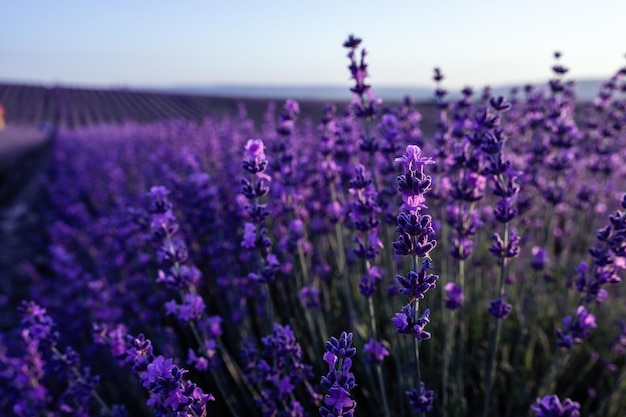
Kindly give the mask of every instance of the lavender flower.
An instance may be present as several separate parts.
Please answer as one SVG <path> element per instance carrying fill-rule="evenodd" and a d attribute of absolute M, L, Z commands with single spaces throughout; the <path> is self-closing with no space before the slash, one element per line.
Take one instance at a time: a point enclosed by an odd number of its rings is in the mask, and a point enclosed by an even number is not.
<path fill-rule="evenodd" d="M 498 319 L 502 319 L 506 317 L 512 311 L 512 306 L 504 301 L 506 294 L 502 294 L 500 298 L 490 301 L 489 308 L 488 306 L 488 311 L 490 314 Z"/>
<path fill-rule="evenodd" d="M 176 412 L 180 416 L 206 416 L 206 402 L 216 400 L 212 394 L 204 394 L 202 390 L 194 384 L 187 380 L 183 380 L 183 375 L 188 371 L 173 364 L 172 358 L 166 359 L 159 354 L 152 362 L 148 364 L 145 372 L 140 375 L 143 385 L 151 394 L 147 404 L 158 408 L 170 409 Z"/>
<path fill-rule="evenodd" d="M 448 293 L 444 301 L 445 307 L 452 310 L 460 308 L 463 302 L 464 298 L 463 290 L 461 286 L 453 282 L 449 282 L 444 286 L 444 290 Z"/>
<path fill-rule="evenodd" d="M 152 187 L 148 195 L 150 199 L 148 210 L 150 214 L 150 225 L 152 233 L 161 243 L 157 254 L 163 268 L 158 271 L 157 282 L 165 284 L 169 289 L 180 290 L 186 290 L 197 283 L 201 276 L 200 272 L 188 259 L 188 252 L 186 244 L 176 235 L 179 227 L 172 210 L 172 205 L 167 198 L 169 191 L 164 187 Z"/>
<path fill-rule="evenodd" d="M 356 408 L 356 402 L 350 398 L 350 391 L 357 385 L 354 376 L 350 371 L 352 363 L 352 358 L 356 353 L 356 348 L 352 347 L 352 333 L 342 332 L 339 339 L 332 337 L 326 344 L 326 352 L 323 358 L 325 362 L 329 365 L 329 373 L 321 378 L 321 386 L 329 392 L 324 398 L 324 406 L 320 407 L 319 412 L 322 417 L 336 417 L 341 416 L 352 417 Z"/>
<path fill-rule="evenodd" d="M 18 309 L 22 316 L 21 323 L 24 328 L 22 333 L 22 337 L 29 341 L 33 342 L 45 349 L 56 346 L 59 336 L 58 332 L 53 330 L 55 323 L 47 313 L 46 309 L 41 307 L 33 301 L 23 301 Z"/>
<path fill-rule="evenodd" d="M 430 333 L 424 330 L 426 326 L 430 321 L 430 310 L 426 309 L 422 315 L 416 320 L 414 319 L 415 315 L 413 304 L 408 304 L 402 307 L 401 312 L 396 314 L 391 320 L 394 324 L 398 333 L 407 334 L 411 334 L 419 341 L 430 339 L 431 335 Z"/>
<path fill-rule="evenodd" d="M 312 286 L 304 286 L 301 290 L 299 296 L 300 300 L 302 300 L 306 308 L 315 308 L 320 306 L 320 299 L 319 301 L 320 290 Z"/>
<path fill-rule="evenodd" d="M 366 272 L 363 276 L 359 284 L 359 292 L 366 297 L 372 297 L 376 292 L 378 287 L 378 283 L 382 281 L 383 277 L 378 267 L 376 266 L 370 266 Z"/>
<path fill-rule="evenodd" d="M 434 396 L 434 390 L 426 390 L 424 383 L 420 382 L 419 390 L 415 389 L 404 392 L 409 400 L 409 404 L 416 412 L 421 413 L 429 412 L 433 410 Z"/>
<path fill-rule="evenodd" d="M 194 293 L 188 293 L 184 295 L 183 303 L 179 304 L 174 300 L 170 300 L 165 304 L 166 314 L 175 316 L 180 322 L 187 323 L 191 321 L 200 319 L 205 310 L 206 307 L 202 298 L 198 295 Z"/>
<path fill-rule="evenodd" d="M 376 105 L 381 101 L 375 98 L 370 85 L 366 84 L 365 80 L 368 75 L 367 66 L 365 59 L 367 53 L 365 49 L 361 49 L 360 60 L 356 56 L 358 46 L 361 44 L 361 39 L 355 37 L 351 34 L 346 42 L 342 45 L 349 49 L 348 56 L 350 63 L 349 68 L 351 76 L 355 83 L 351 90 L 354 94 L 354 99 L 352 103 L 355 113 L 359 118 L 369 118 L 377 113 Z M 365 138 L 363 150 L 373 153 L 377 149 L 371 138 Z"/>
<path fill-rule="evenodd" d="M 388 350 L 382 343 L 371 338 L 364 346 L 363 350 L 367 357 L 368 362 L 374 364 L 381 364 L 384 358 L 390 354 Z"/>
<path fill-rule="evenodd" d="M 245 146 L 243 165 L 244 169 L 251 174 L 251 179 L 242 178 L 242 193 L 248 201 L 246 208 L 251 221 L 244 224 L 244 234 L 241 246 L 249 251 L 257 249 L 262 257 L 259 270 L 249 273 L 248 278 L 254 282 L 267 283 L 274 281 L 276 275 L 279 270 L 280 265 L 277 258 L 271 251 L 272 242 L 267 235 L 269 231 L 261 224 L 269 214 L 265 204 L 261 204 L 259 199 L 269 193 L 269 187 L 265 184 L 271 179 L 266 173 L 268 163 L 264 151 L 265 147 L 263 141 L 259 139 L 249 139 Z M 297 104 L 288 103 L 289 113 L 286 117 L 294 113 L 293 118 L 298 109 Z M 286 124 L 283 128 L 283 133 L 287 136 L 291 133 Z"/>
<path fill-rule="evenodd" d="M 272 333 L 261 338 L 262 350 L 258 350 L 251 341 L 242 348 L 242 357 L 244 361 L 247 380 L 259 388 L 260 396 L 255 401 L 263 416 L 284 415 L 289 415 L 284 407 L 300 385 L 308 385 L 308 381 L 312 378 L 312 367 L 303 363 L 303 354 L 302 349 L 290 327 L 274 323 Z M 309 394 L 313 401 L 317 401 L 317 394 L 309 388 Z"/>
<path fill-rule="evenodd" d="M 531 267 L 535 270 L 540 271 L 544 269 L 547 263 L 548 259 L 547 253 L 545 249 L 537 246 L 534 246 L 531 251 L 533 258 L 531 263 Z"/>
<path fill-rule="evenodd" d="M 176 416 L 185 417 L 206 416 L 206 402 L 216 400 L 212 394 L 206 394 L 195 384 L 183 378 L 187 370 L 176 365 L 171 358 L 166 358 L 162 355 L 154 356 L 151 340 L 141 334 L 136 337 L 126 334 L 125 350 L 116 355 L 123 364 L 130 365 L 141 381 L 143 386 L 149 391 L 150 396 L 146 404 L 165 414 L 169 410 L 176 412 Z"/>
<path fill-rule="evenodd" d="M 440 278 L 436 275 L 426 273 L 432 267 L 430 260 L 426 259 L 418 272 L 411 270 L 405 277 L 401 276 L 396 277 L 402 288 L 399 289 L 399 293 L 406 295 L 409 299 L 411 301 L 424 298 L 425 293 L 429 290 L 435 288 L 435 282 Z"/>
<path fill-rule="evenodd" d="M 420 147 L 413 145 L 408 145 L 403 156 L 396 158 L 396 162 L 402 164 L 404 173 L 397 178 L 398 184 L 398 189 L 401 193 L 404 204 L 400 209 L 404 210 L 397 217 L 398 226 L 395 230 L 401 234 L 393 245 L 397 254 L 406 256 L 412 253 L 420 257 L 427 257 L 429 252 L 436 246 L 431 216 L 420 214 L 421 209 L 427 208 L 424 195 L 430 190 L 432 180 L 430 176 L 424 174 L 424 166 L 435 162 L 430 158 L 423 157 Z"/>
<path fill-rule="evenodd" d="M 557 330 L 557 345 L 564 348 L 570 349 L 575 344 L 581 344 L 584 339 L 588 338 L 591 334 L 589 330 L 597 327 L 595 316 L 591 313 L 583 306 L 579 306 L 576 311 L 574 317 L 570 316 L 566 316 L 563 320 L 563 330 Z"/>
<path fill-rule="evenodd" d="M 542 398 L 536 398 L 537 404 L 530 407 L 532 411 L 536 411 L 536 417 L 580 417 L 580 404 L 568 398 L 562 403 L 557 395 L 549 395 Z"/>

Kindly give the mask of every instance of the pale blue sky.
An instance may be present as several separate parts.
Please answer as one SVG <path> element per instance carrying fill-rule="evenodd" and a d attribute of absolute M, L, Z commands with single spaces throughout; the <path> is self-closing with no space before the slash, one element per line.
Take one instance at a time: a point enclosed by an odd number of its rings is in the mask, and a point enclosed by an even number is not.
<path fill-rule="evenodd" d="M 93 1 L 65 0 L 0 0 L 0 81 L 9 81 L 104 86 L 177 86 L 189 84 L 258 84 L 262 85 L 305 84 L 348 85 L 347 58 L 341 44 L 351 32 L 362 38 L 369 53 L 371 84 L 379 85 L 430 86 L 433 67 L 442 67 L 449 87 L 497 85 L 513 82 L 542 81 L 550 75 L 553 50 L 563 51 L 563 65 L 571 68 L 571 76 L 576 78 L 607 77 L 626 64 L 626 0 L 549 0 L 501 1 L 492 0 L 330 1 L 124 0 Z"/>

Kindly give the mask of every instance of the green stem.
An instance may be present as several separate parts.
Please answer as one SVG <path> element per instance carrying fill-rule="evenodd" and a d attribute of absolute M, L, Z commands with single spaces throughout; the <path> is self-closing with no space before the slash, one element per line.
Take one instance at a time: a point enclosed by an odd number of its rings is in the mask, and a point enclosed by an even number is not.
<path fill-rule="evenodd" d="M 376 363 L 376 374 L 377 372 L 378 383 L 385 412 L 385 416 L 391 417 L 391 415 L 387 398 L 384 380 L 382 372 L 382 367 L 380 363 Z M 374 303 L 372 297 L 368 297 L 368 303 L 370 319 L 371 334 L 374 342 L 377 342 L 376 320 Z"/>
<path fill-rule="evenodd" d="M 465 350 L 465 341 L 467 336 L 466 325 L 465 326 L 467 313 L 466 308 L 467 301 L 461 303 L 459 316 L 459 336 L 457 348 L 457 386 L 458 394 L 456 402 L 457 415 L 462 415 L 466 407 L 464 383 Z M 463 292 L 466 291 L 465 286 L 465 261 L 461 259 L 458 262 L 458 282 Z"/>
<path fill-rule="evenodd" d="M 448 406 L 448 384 L 450 363 L 454 342 L 454 325 L 453 327 L 455 311 L 446 309 L 442 311 L 447 315 L 446 326 L 446 330 L 444 336 L 444 357 L 442 373 L 442 404 L 443 402 L 442 412 L 444 416 L 446 415 Z"/>
<path fill-rule="evenodd" d="M 416 376 L 416 386 L 418 390 L 421 390 L 421 371 L 419 349 L 419 342 L 417 338 L 413 334 L 413 341 L 414 353 Z M 419 319 L 419 299 L 416 298 L 413 302 L 414 304 L 414 315 L 413 320 L 415 324 Z M 412 265 L 413 271 L 417 272 L 419 269 L 419 260 L 417 256 L 413 255 Z M 421 411 L 417 414 L 421 417 L 424 417 L 424 413 Z"/>
<path fill-rule="evenodd" d="M 492 333 L 490 341 L 489 357 L 487 363 L 487 368 L 486 375 L 487 381 L 484 398 L 483 413 L 483 417 L 487 417 L 489 413 L 493 386 L 493 381 L 495 378 L 496 359 L 501 330 L 502 318 L 496 318 L 496 325 L 495 329 Z M 504 289 L 506 274 L 507 259 L 505 252 L 505 256 L 501 258 L 501 268 L 499 288 L 499 297 L 501 298 L 504 294 Z M 503 245 L 506 253 L 509 243 L 509 227 L 508 222 L 504 224 Z"/>

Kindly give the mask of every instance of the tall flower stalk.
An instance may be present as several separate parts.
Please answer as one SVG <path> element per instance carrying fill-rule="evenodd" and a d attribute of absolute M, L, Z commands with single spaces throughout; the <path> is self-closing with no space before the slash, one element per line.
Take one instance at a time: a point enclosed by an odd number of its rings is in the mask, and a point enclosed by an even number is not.
<path fill-rule="evenodd" d="M 355 96 L 351 106 L 357 118 L 362 119 L 364 124 L 364 132 L 361 136 L 360 150 L 367 154 L 369 172 L 368 176 L 364 165 L 358 164 L 355 169 L 355 176 L 350 182 L 350 192 L 353 196 L 350 213 L 350 217 L 354 226 L 360 234 L 355 237 L 356 247 L 354 251 L 356 257 L 363 260 L 363 271 L 359 285 L 359 291 L 367 300 L 370 329 L 370 338 L 367 345 L 376 373 L 385 415 L 390 417 L 390 413 L 382 370 L 382 360 L 385 356 L 386 349 L 378 340 L 378 336 L 374 298 L 383 275 L 373 263 L 380 251 L 384 247 L 379 235 L 381 226 L 380 217 L 381 209 L 378 203 L 380 186 L 378 182 L 375 158 L 379 145 L 372 133 L 371 122 L 377 111 L 376 107 L 380 102 L 374 95 L 370 85 L 366 84 L 365 80 L 368 74 L 365 58 L 367 54 L 365 49 L 361 49 L 360 60 L 356 56 L 361 40 L 352 36 L 342 45 L 349 49 L 350 69 L 351 77 L 355 83 L 351 90 Z M 390 123 L 384 124 L 391 130 L 397 130 L 395 117 L 389 116 Z M 388 142 L 392 142 L 397 133 L 390 135 Z M 383 234 L 388 232 L 383 227 Z"/>
<path fill-rule="evenodd" d="M 278 258 L 271 251 L 272 243 L 268 235 L 268 230 L 262 225 L 269 214 L 266 204 L 261 203 L 261 198 L 269 193 L 268 183 L 271 179 L 266 173 L 268 161 L 265 155 L 265 149 L 263 141 L 259 139 L 250 139 L 246 144 L 244 154 L 243 167 L 250 178 L 242 178 L 242 194 L 249 200 L 246 208 L 250 221 L 245 223 L 243 240 L 241 244 L 243 248 L 253 252 L 252 257 L 253 261 L 252 270 L 248 275 L 248 279 L 262 285 L 266 292 L 265 297 L 266 312 L 270 329 L 273 325 L 275 316 L 270 293 L 267 284 L 273 282 L 279 269 Z"/>
<path fill-rule="evenodd" d="M 393 245 L 396 255 L 411 257 L 412 267 L 407 276 L 396 276 L 401 287 L 398 292 L 407 296 L 409 302 L 391 319 L 398 333 L 413 335 L 415 370 L 415 388 L 405 391 L 411 407 L 421 415 L 433 409 L 434 391 L 426 389 L 421 374 L 419 348 L 419 342 L 430 338 L 431 334 L 424 329 L 430 320 L 430 310 L 426 309 L 420 315 L 419 302 L 427 291 L 435 287 L 438 276 L 427 273 L 431 266 L 429 254 L 436 245 L 435 235 L 431 216 L 421 213 L 422 209 L 427 209 L 425 195 L 431 188 L 431 177 L 424 172 L 424 167 L 435 162 L 430 158 L 422 156 L 421 148 L 415 145 L 408 145 L 404 155 L 395 159 L 403 166 L 403 174 L 397 177 L 399 191 L 402 196 L 403 204 L 397 218 L 397 231 L 401 234 Z M 425 259 L 421 264 L 420 259 Z"/>
<path fill-rule="evenodd" d="M 483 116 L 479 119 L 489 126 L 478 142 L 481 150 L 485 154 L 486 165 L 484 172 L 491 177 L 493 187 L 492 192 L 498 199 L 494 212 L 494 218 L 505 226 L 502 235 L 496 232 L 493 236 L 493 243 L 488 249 L 499 261 L 500 271 L 497 298 L 490 301 L 488 311 L 496 320 L 495 327 L 492 331 L 489 346 L 486 373 L 486 386 L 484 396 L 483 417 L 487 416 L 489 412 L 494 381 L 498 347 L 500 339 L 502 320 L 511 312 L 512 306 L 505 301 L 506 294 L 505 290 L 508 262 L 513 258 L 519 255 L 521 238 L 510 228 L 510 222 L 518 215 L 517 201 L 520 189 L 518 182 L 519 173 L 513 170 L 510 162 L 504 160 L 503 152 L 506 136 L 504 132 L 498 128 L 500 124 L 500 114 L 510 109 L 510 105 L 501 98 L 490 100 L 490 105 L 496 113 L 492 114 L 488 108 L 484 108 Z"/>

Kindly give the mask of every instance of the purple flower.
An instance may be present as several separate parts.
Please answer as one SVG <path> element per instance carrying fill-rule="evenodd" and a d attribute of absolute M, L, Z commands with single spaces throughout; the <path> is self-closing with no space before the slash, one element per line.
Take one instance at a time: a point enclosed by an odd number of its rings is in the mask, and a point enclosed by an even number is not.
<path fill-rule="evenodd" d="M 256 245 L 256 241 L 257 237 L 256 234 L 256 226 L 252 223 L 246 222 L 244 225 L 244 232 L 243 239 L 241 245 L 243 247 L 246 249 L 254 249 Z"/>
<path fill-rule="evenodd" d="M 430 176 L 424 175 L 423 166 L 434 162 L 431 158 L 421 157 L 421 149 L 414 145 L 408 145 L 404 156 L 395 159 L 404 165 L 404 174 L 397 176 L 398 191 L 402 194 L 403 204 L 397 218 L 397 230 L 400 234 L 393 246 L 396 254 L 404 256 L 415 255 L 419 257 L 428 257 L 430 252 L 436 246 L 435 233 L 430 216 L 420 214 L 421 209 L 427 208 L 424 195 L 430 190 L 432 181 Z"/>
<path fill-rule="evenodd" d="M 581 344 L 584 339 L 590 336 L 590 332 L 589 329 L 598 327 L 597 325 L 594 314 L 588 312 L 584 306 L 579 306 L 577 309 L 574 317 L 566 316 L 563 320 L 563 324 L 564 330 L 557 330 L 557 345 L 561 347 L 569 349 L 575 344 Z"/>
<path fill-rule="evenodd" d="M 432 158 L 428 157 L 423 157 L 421 148 L 416 145 L 407 145 L 404 155 L 396 158 L 395 162 L 402 164 L 405 174 L 410 172 L 415 171 L 423 172 L 423 166 L 430 164 L 435 164 L 435 162 Z"/>
<path fill-rule="evenodd" d="M 293 133 L 295 126 L 295 121 L 297 116 L 300 112 L 299 104 L 295 100 L 287 99 L 280 114 L 277 129 L 277 133 L 284 137 L 289 137 Z"/>
<path fill-rule="evenodd" d="M 378 127 L 381 131 L 382 135 L 389 141 L 393 141 L 398 136 L 399 132 L 399 124 L 397 119 L 395 115 L 391 114 L 384 114 Z"/>
<path fill-rule="evenodd" d="M 431 267 L 431 262 L 427 259 L 425 259 L 418 273 L 412 270 L 404 277 L 399 275 L 395 277 L 403 288 L 399 288 L 399 293 L 406 295 L 409 299 L 411 301 L 418 299 L 422 299 L 427 291 L 436 287 L 435 283 L 440 278 L 436 275 L 426 273 Z"/>
<path fill-rule="evenodd" d="M 451 241 L 452 245 L 452 249 L 450 250 L 450 254 L 453 258 L 461 260 L 466 260 L 471 256 L 474 246 L 474 242 L 466 236 L 461 235 L 452 237 Z"/>
<path fill-rule="evenodd" d="M 363 351 L 367 355 L 367 359 L 369 363 L 376 364 L 381 364 L 384 358 L 390 354 L 386 347 L 381 343 L 371 338 L 364 346 Z"/>
<path fill-rule="evenodd" d="M 545 249 L 537 246 L 534 246 L 531 251 L 533 257 L 531 263 L 531 267 L 535 270 L 540 271 L 544 269 L 548 260 L 547 253 Z"/>
<path fill-rule="evenodd" d="M 376 292 L 378 287 L 377 284 L 382 280 L 382 276 L 377 266 L 370 266 L 366 274 L 363 275 L 361 280 L 359 284 L 359 292 L 366 297 L 372 297 Z"/>
<path fill-rule="evenodd" d="M 355 36 L 351 34 L 348 38 L 343 44 L 344 47 L 347 48 L 353 49 L 357 47 L 362 41 L 360 38 L 356 38 Z"/>
<path fill-rule="evenodd" d="M 410 303 L 402 307 L 401 312 L 396 314 L 391 320 L 396 327 L 397 332 L 403 334 L 412 334 L 419 341 L 430 339 L 431 335 L 430 333 L 425 331 L 425 327 L 430 321 L 429 314 L 430 316 L 430 310 L 426 309 L 420 318 L 418 318 L 416 322 L 414 319 L 414 308 Z"/>
<path fill-rule="evenodd" d="M 169 380 L 181 379 L 183 374 L 187 371 L 181 369 L 174 365 L 172 359 L 167 359 L 163 356 L 159 354 L 147 367 L 146 372 L 142 374 L 140 378 L 143 382 L 144 387 L 148 388 L 162 379 Z"/>
<path fill-rule="evenodd" d="M 499 298 L 491 301 L 488 308 L 488 312 L 493 316 L 499 319 L 505 318 L 512 310 L 512 306 L 504 301 L 506 295 L 504 294 Z"/>
<path fill-rule="evenodd" d="M 172 204 L 167 200 L 167 196 L 170 192 L 166 187 L 160 186 L 152 186 L 147 196 L 152 200 L 148 209 L 150 213 L 155 214 L 160 213 L 164 213 L 172 209 Z"/>
<path fill-rule="evenodd" d="M 178 320 L 184 323 L 194 320 L 200 319 L 205 309 L 205 305 L 202 297 L 194 293 L 188 293 L 184 295 L 184 300 L 182 304 L 178 304 L 173 300 L 166 303 L 166 310 L 167 314 L 176 316 Z"/>
<path fill-rule="evenodd" d="M 320 306 L 320 299 L 319 301 L 320 290 L 314 287 L 310 286 L 306 286 L 301 289 L 299 296 L 300 300 L 302 300 L 304 304 L 307 308 L 315 308 Z"/>
<path fill-rule="evenodd" d="M 505 246 L 505 243 L 501 236 L 497 233 L 494 234 L 492 238 L 493 242 L 489 247 L 489 251 L 497 257 L 502 258 L 510 258 L 517 257 L 520 252 L 520 246 L 521 238 L 515 231 L 511 231 L 509 235 L 509 239 L 507 244 Z"/>
<path fill-rule="evenodd" d="M 339 339 L 332 337 L 326 342 L 325 346 L 327 351 L 341 358 L 349 358 L 353 357 L 356 353 L 356 348 L 352 347 L 352 341 L 353 337 L 352 333 L 342 332 Z"/>
<path fill-rule="evenodd" d="M 536 417 L 580 417 L 580 404 L 568 398 L 562 403 L 557 395 L 549 395 L 542 398 L 536 398 L 537 405 L 531 405 L 531 410 L 536 412 Z"/>
<path fill-rule="evenodd" d="M 350 398 L 350 394 L 347 390 L 342 387 L 334 386 L 329 389 L 329 393 L 324 399 L 324 403 L 328 406 L 333 407 L 334 415 L 338 416 L 343 415 L 347 415 L 344 413 L 344 409 L 351 409 L 355 406 L 355 402 Z"/>
<path fill-rule="evenodd" d="M 433 410 L 434 394 L 434 390 L 425 390 L 425 384 L 420 381 L 420 386 L 419 390 L 415 389 L 405 392 L 405 394 L 409 400 L 409 403 L 412 408 L 419 413 L 429 412 Z"/>
<path fill-rule="evenodd" d="M 312 376 L 311 366 L 302 363 L 303 353 L 300 344 L 296 342 L 295 334 L 288 325 L 284 326 L 274 322 L 272 333 L 261 338 L 261 348 L 260 352 L 252 340 L 247 343 L 242 350 L 242 357 L 245 364 L 245 371 L 247 382 L 257 386 L 261 396 L 255 400 L 263 415 L 267 416 L 279 414 L 284 412 L 290 398 L 292 398 L 295 390 L 301 385 L 308 382 Z M 312 396 L 318 395 L 315 392 L 309 391 Z"/>
<path fill-rule="evenodd" d="M 446 308 L 454 310 L 460 308 L 464 299 L 464 296 L 462 287 L 455 283 L 449 282 L 444 286 L 444 290 L 448 293 L 444 301 Z"/>
<path fill-rule="evenodd" d="M 265 159 L 264 144 L 262 140 L 258 139 L 249 139 L 245 146 L 244 160 L 251 161 L 258 159 L 262 160 Z"/>
<path fill-rule="evenodd" d="M 59 336 L 58 333 L 53 331 L 55 323 L 47 313 L 46 309 L 41 307 L 33 301 L 23 301 L 17 310 L 22 314 L 21 323 L 23 327 L 22 337 L 29 342 L 32 341 L 38 344 L 43 348 L 48 348 L 56 345 Z"/>
<path fill-rule="evenodd" d="M 215 399 L 212 394 L 204 394 L 201 389 L 194 384 L 187 380 L 183 380 L 183 375 L 188 371 L 173 364 L 172 358 L 166 359 L 160 354 L 147 366 L 146 371 L 140 375 L 143 385 L 152 394 L 147 404 L 161 408 L 170 409 L 179 413 L 188 413 L 192 415 L 191 410 L 198 415 L 206 415 L 205 404 Z"/>
<path fill-rule="evenodd" d="M 356 354 L 356 349 L 351 346 L 353 337 L 352 333 L 342 332 L 339 339 L 332 337 L 326 344 L 326 352 L 323 358 L 329 365 L 329 373 L 321 378 L 321 386 L 329 392 L 324 398 L 324 402 L 325 406 L 320 407 L 319 411 L 322 417 L 334 417 L 343 416 L 352 417 L 356 407 L 356 402 L 349 397 L 350 390 L 356 386 L 354 375 L 350 371 L 352 363 L 351 357 Z"/>

